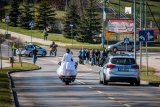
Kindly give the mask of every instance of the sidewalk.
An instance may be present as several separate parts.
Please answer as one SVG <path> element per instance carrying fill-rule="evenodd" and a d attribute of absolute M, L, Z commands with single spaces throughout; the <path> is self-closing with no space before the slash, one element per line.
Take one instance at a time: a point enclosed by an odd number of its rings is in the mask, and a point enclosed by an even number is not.
<path fill-rule="evenodd" d="M 31 42 L 31 36 L 29 36 L 22 34 L 17 33 L 9 31 L 7 32 L 12 35 L 10 36 L 12 37 L 19 38 L 21 40 L 25 42 Z M 53 42 L 49 40 L 45 40 L 38 38 L 32 37 L 32 42 L 33 42 L 46 45 L 49 45 Z M 56 44 L 58 44 L 60 46 L 72 45 L 73 44 L 66 43 L 56 42 Z M 0 29 L 0 33 L 5 34 L 6 30 Z"/>
<path fill-rule="evenodd" d="M 156 75 L 160 75 L 160 55 L 149 55 L 148 60 L 148 66 L 151 67 L 155 68 L 155 73 Z M 146 56 L 143 56 L 142 59 L 142 65 L 146 66 L 147 65 L 146 60 Z M 137 58 L 137 63 L 140 64 L 140 60 L 141 59 Z"/>
<path fill-rule="evenodd" d="M 156 72 L 155 74 L 158 75 L 160 75 L 160 55 L 151 55 L 153 56 L 149 55 L 148 60 L 148 65 L 151 67 L 155 68 Z M 21 34 L 13 32 L 10 32 L 9 30 L 9 35 L 10 33 L 12 37 L 14 37 L 19 38 L 25 42 L 28 41 L 26 42 L 31 42 L 31 37 L 26 35 Z M 34 42 L 46 45 L 50 45 L 52 42 L 53 41 L 48 41 L 50 40 L 44 41 L 43 39 L 32 37 L 32 42 Z M 72 45 L 73 44 L 65 43 L 56 42 L 56 44 L 58 44 L 60 46 Z M 146 66 L 146 58 L 147 57 L 143 56 L 142 62 L 143 63 L 141 64 Z M 1 31 L 3 34 L 7 31 L 5 30 L 4 30 L 0 29 L 0 33 Z M 137 62 L 139 65 L 139 59 L 138 57 Z"/>
<path fill-rule="evenodd" d="M 11 63 L 10 65 L 9 60 L 2 60 L 2 64 L 2 68 L 9 67 L 11 66 Z M 1 61 L 0 64 L 1 65 Z M 1 67 L 1 66 L 0 66 L 0 67 Z"/>

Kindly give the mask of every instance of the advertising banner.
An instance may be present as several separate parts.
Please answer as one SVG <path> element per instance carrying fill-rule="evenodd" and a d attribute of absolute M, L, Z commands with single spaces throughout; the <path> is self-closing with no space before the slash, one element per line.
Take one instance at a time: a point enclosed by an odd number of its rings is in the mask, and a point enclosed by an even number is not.
<path fill-rule="evenodd" d="M 109 32 L 118 33 L 123 33 L 132 34 L 133 32 L 134 26 L 133 22 L 135 21 L 132 19 L 110 19 L 108 22 L 108 30 Z"/>

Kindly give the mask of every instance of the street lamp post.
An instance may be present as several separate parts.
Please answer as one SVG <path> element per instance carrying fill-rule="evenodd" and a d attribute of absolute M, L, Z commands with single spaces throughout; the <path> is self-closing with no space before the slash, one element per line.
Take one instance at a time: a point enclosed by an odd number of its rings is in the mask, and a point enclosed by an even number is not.
<path fill-rule="evenodd" d="M 71 29 L 71 33 L 72 41 L 72 46 L 73 44 L 73 24 L 70 24 Z"/>

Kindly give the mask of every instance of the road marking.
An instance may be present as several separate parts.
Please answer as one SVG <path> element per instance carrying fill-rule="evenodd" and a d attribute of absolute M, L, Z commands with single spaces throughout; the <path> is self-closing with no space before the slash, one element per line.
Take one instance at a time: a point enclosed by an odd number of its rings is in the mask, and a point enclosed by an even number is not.
<path fill-rule="evenodd" d="M 114 100 L 112 99 L 116 99 L 112 97 L 108 97 L 108 98 Z"/>
<path fill-rule="evenodd" d="M 82 84 L 87 84 L 81 81 L 76 79 L 76 81 Z"/>
<path fill-rule="evenodd" d="M 131 107 L 131 105 L 125 104 L 124 105 L 124 106 L 129 107 Z"/>
<path fill-rule="evenodd" d="M 88 88 L 92 88 L 94 87 L 90 87 Z"/>
<path fill-rule="evenodd" d="M 102 93 L 104 93 L 100 91 L 96 91 L 101 94 Z"/>

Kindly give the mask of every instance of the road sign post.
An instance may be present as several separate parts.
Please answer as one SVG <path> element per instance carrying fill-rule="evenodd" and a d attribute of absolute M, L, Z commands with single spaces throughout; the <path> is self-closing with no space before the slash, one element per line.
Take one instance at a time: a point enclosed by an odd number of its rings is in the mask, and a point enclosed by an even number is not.
<path fill-rule="evenodd" d="M 141 42 L 145 41 L 143 42 L 146 42 L 146 74 L 148 77 L 148 45 L 147 47 L 148 43 L 148 42 L 153 41 L 154 41 L 154 31 L 152 30 L 142 30 L 140 31 L 139 32 L 139 41 Z"/>
<path fill-rule="evenodd" d="M 32 42 L 32 29 L 34 25 L 34 22 L 32 20 L 29 24 L 29 25 L 31 29 L 31 44 Z"/>
<path fill-rule="evenodd" d="M 72 46 L 73 44 L 73 24 L 70 24 L 71 29 L 71 33 L 72 41 Z"/>
<path fill-rule="evenodd" d="M 127 51 L 127 46 L 129 43 L 129 38 L 124 38 L 124 42 L 126 46 L 126 53 Z"/>

